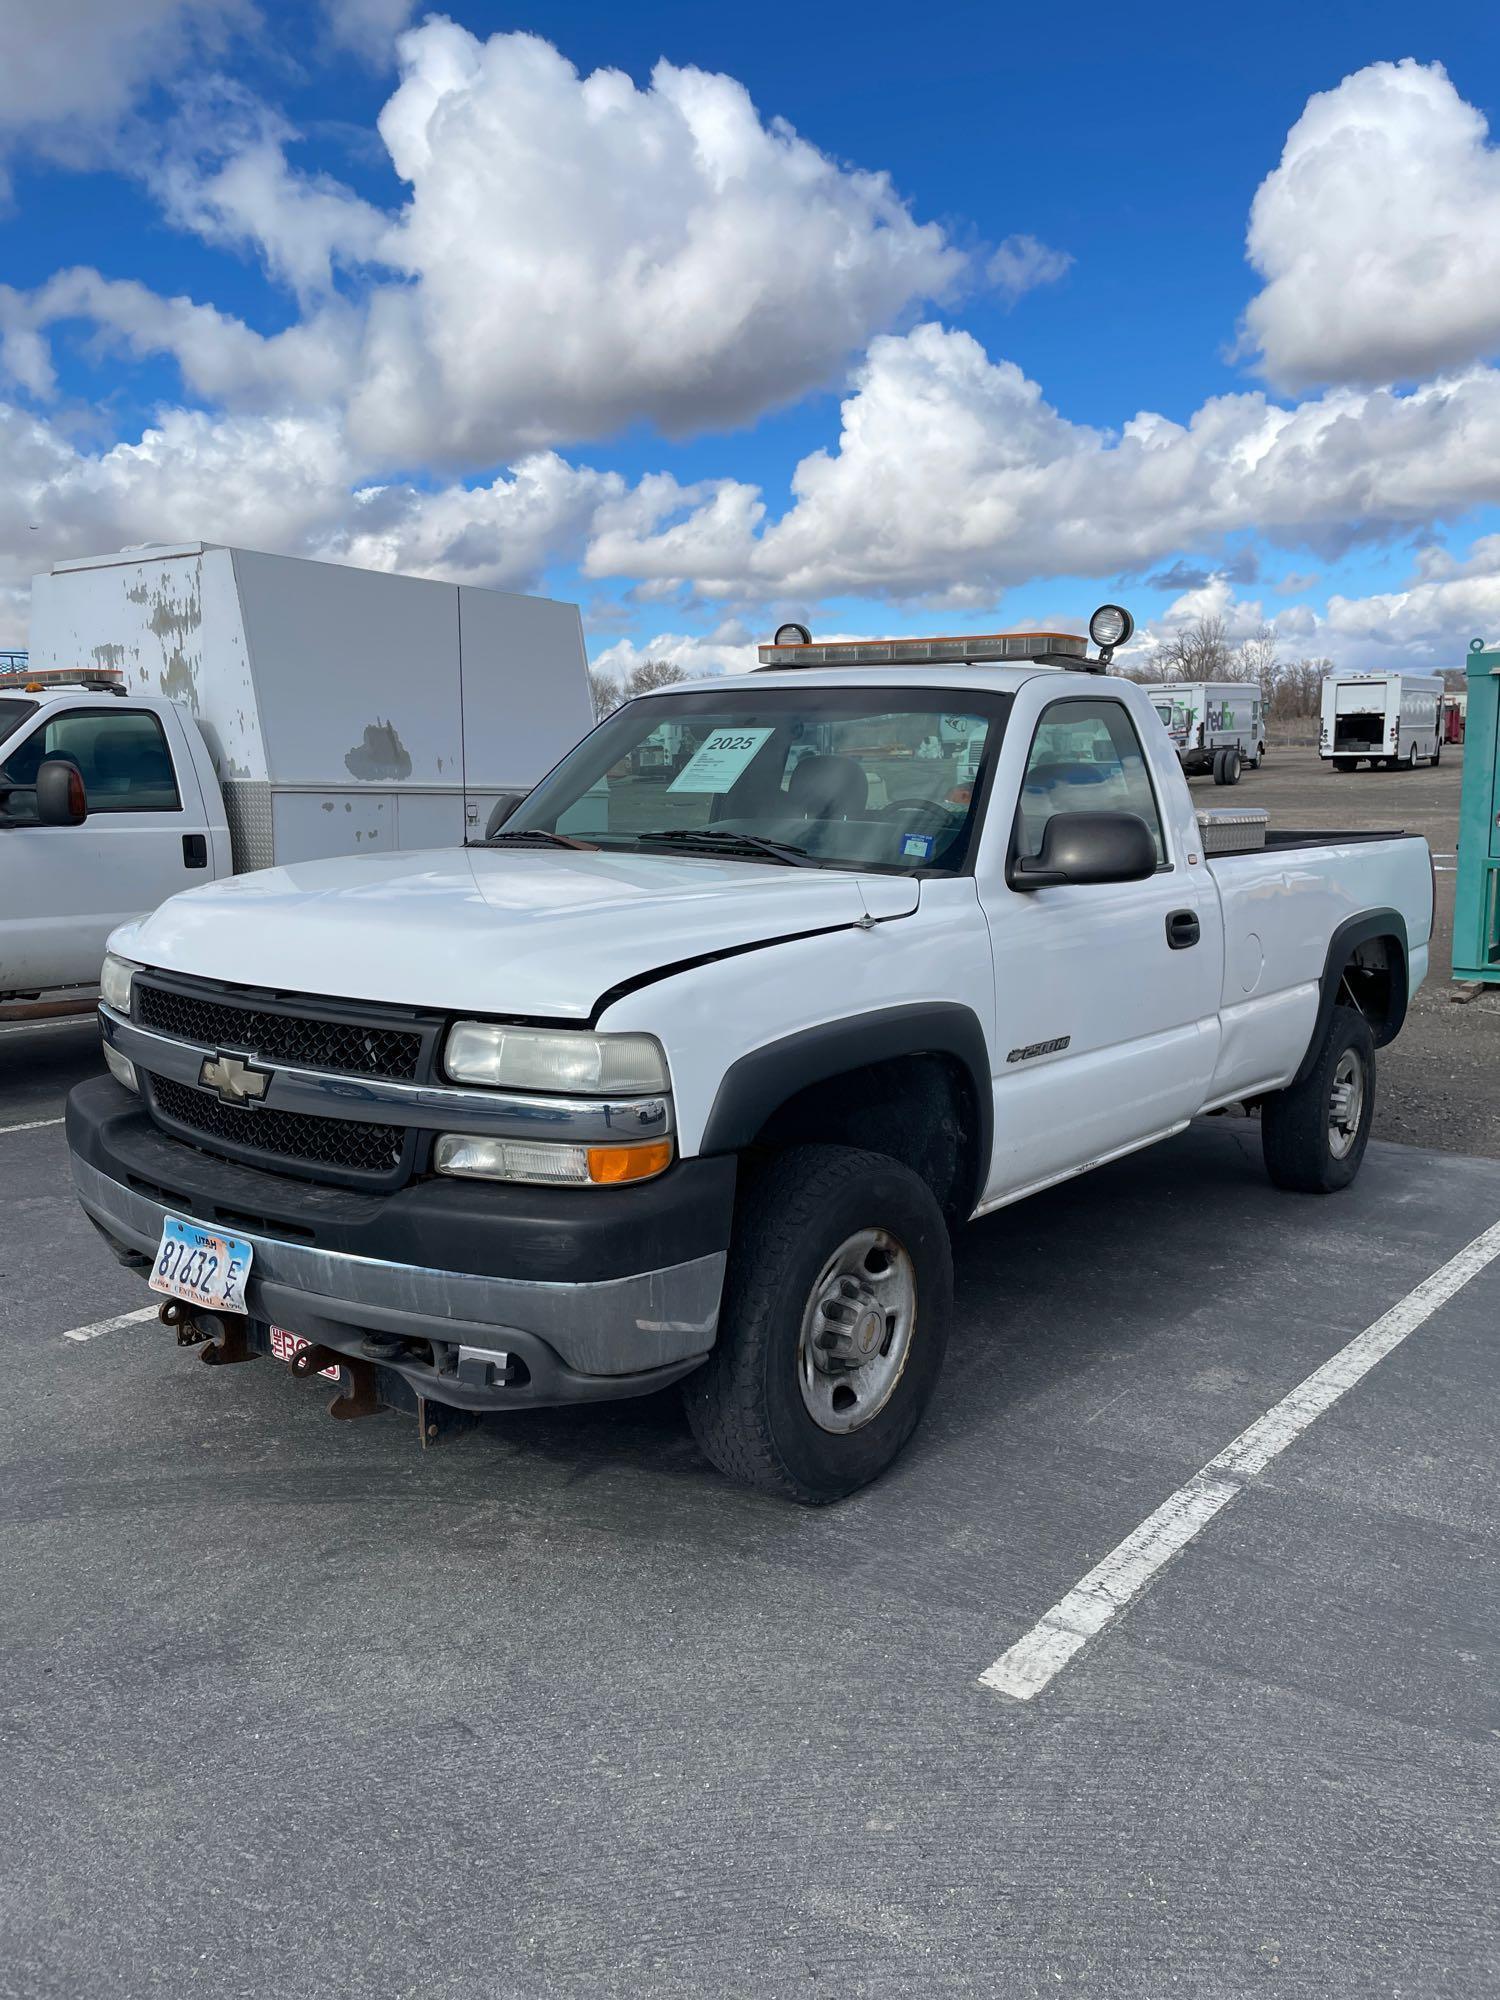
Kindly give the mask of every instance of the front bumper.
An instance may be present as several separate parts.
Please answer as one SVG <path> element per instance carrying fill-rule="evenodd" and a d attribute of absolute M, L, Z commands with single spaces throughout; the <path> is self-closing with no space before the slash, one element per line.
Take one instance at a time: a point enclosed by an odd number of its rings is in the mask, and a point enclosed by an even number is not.
<path fill-rule="evenodd" d="M 76 1086 L 68 1101 L 67 1128 L 76 1191 L 86 1212 L 127 1263 L 153 1259 L 166 1215 L 237 1233 L 254 1247 L 246 1301 L 250 1315 L 357 1358 L 372 1335 L 430 1343 L 433 1361 L 386 1361 L 418 1394 L 468 1410 L 497 1409 L 640 1395 L 690 1372 L 713 1345 L 731 1225 L 736 1163 L 726 1158 L 680 1161 L 662 1177 L 635 1188 L 564 1190 L 423 1180 L 384 1195 L 329 1188 L 220 1159 L 157 1131 L 138 1099 L 106 1076 Z M 519 1385 L 473 1379 L 487 1371 L 457 1368 L 459 1347 L 504 1351 L 521 1358 L 529 1379 Z"/>

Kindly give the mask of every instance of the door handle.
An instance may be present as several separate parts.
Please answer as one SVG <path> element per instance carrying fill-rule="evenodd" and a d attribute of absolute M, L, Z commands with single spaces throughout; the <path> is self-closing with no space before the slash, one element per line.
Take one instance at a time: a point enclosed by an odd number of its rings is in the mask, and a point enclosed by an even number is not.
<path fill-rule="evenodd" d="M 1166 933 L 1169 947 L 1174 950 L 1190 948 L 1198 943 L 1201 935 L 1199 920 L 1195 912 L 1188 910 L 1171 912 L 1166 919 Z"/>
<path fill-rule="evenodd" d="M 201 834 L 183 834 L 182 839 L 183 864 L 187 869 L 206 868 L 208 864 L 207 837 Z"/>

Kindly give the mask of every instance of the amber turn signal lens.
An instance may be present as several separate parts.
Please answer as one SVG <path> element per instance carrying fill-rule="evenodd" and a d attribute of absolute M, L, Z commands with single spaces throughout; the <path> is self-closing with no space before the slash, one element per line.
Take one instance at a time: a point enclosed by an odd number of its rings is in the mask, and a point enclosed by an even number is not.
<path fill-rule="evenodd" d="M 652 1177 L 665 1170 L 673 1158 L 672 1141 L 658 1141 L 639 1145 L 589 1147 L 587 1156 L 589 1180 L 595 1184 L 620 1184 Z"/>

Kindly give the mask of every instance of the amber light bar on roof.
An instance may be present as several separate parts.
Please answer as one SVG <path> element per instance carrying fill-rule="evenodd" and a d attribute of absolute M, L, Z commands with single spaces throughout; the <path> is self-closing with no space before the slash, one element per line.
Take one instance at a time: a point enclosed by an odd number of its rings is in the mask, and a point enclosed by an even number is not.
<path fill-rule="evenodd" d="M 123 692 L 123 675 L 115 669 L 39 669 L 21 668 L 0 672 L 0 691 L 44 691 L 49 688 L 81 685 L 93 688 L 110 688 Z"/>
<path fill-rule="evenodd" d="M 906 665 L 1019 661 L 1066 657 L 1084 660 L 1088 642 L 1084 636 L 1051 632 L 1011 632 L 978 635 L 761 645 L 758 650 L 760 668 L 787 667 L 798 668 L 880 665 Z"/>

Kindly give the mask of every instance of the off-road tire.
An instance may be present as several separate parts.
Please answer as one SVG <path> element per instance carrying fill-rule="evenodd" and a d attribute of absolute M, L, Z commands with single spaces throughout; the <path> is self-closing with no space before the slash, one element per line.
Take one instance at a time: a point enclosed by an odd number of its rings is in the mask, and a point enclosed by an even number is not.
<path fill-rule="evenodd" d="M 1264 1101 L 1261 1118 L 1263 1155 L 1267 1172 L 1274 1185 L 1292 1191 L 1326 1194 L 1347 1187 L 1357 1176 L 1368 1141 L 1375 1101 L 1375 1067 L 1373 1038 L 1366 1018 L 1354 1007 L 1336 1004 L 1308 1076 Z M 1330 1145 L 1329 1118 L 1335 1071 L 1344 1053 L 1353 1049 L 1363 1066 L 1363 1101 L 1357 1130 L 1349 1150 L 1339 1158 Z"/>
<path fill-rule="evenodd" d="M 716 1468 L 738 1483 L 809 1505 L 828 1505 L 870 1482 L 896 1458 L 917 1426 L 938 1378 L 947 1341 L 952 1307 L 952 1258 L 946 1222 L 932 1191 L 916 1174 L 887 1156 L 838 1145 L 787 1149 L 757 1171 L 739 1200 L 716 1344 L 706 1364 L 682 1384 L 686 1413 L 698 1445 Z M 843 1434 L 821 1429 L 804 1405 L 798 1377 L 798 1345 L 805 1307 L 827 1259 L 847 1237 L 868 1226 L 886 1229 L 905 1247 L 915 1269 L 917 1305 L 908 1358 L 888 1401 L 863 1428 Z"/>

